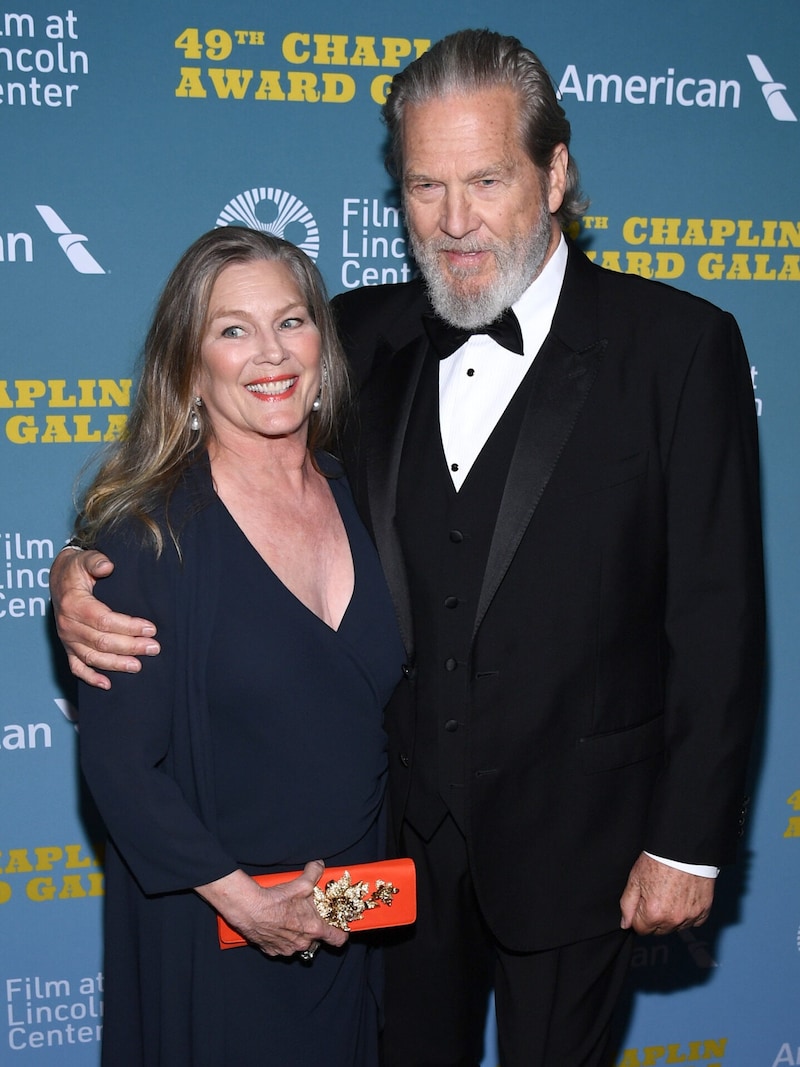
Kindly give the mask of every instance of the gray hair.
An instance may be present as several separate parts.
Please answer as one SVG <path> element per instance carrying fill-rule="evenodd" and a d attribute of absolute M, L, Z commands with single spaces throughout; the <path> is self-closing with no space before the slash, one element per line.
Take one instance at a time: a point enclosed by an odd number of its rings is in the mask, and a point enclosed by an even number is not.
<path fill-rule="evenodd" d="M 485 30 L 462 30 L 444 38 L 395 76 L 382 111 L 391 138 L 386 161 L 387 171 L 400 182 L 403 175 L 403 116 L 406 105 L 420 105 L 434 98 L 472 93 L 488 88 L 507 87 L 516 92 L 520 100 L 521 136 L 522 143 L 534 165 L 543 173 L 548 169 L 557 144 L 569 146 L 571 134 L 570 124 L 558 100 L 554 83 L 541 61 L 516 38 Z M 579 219 L 589 204 L 581 192 L 577 165 L 570 154 L 563 204 L 555 214 L 562 228 Z"/>

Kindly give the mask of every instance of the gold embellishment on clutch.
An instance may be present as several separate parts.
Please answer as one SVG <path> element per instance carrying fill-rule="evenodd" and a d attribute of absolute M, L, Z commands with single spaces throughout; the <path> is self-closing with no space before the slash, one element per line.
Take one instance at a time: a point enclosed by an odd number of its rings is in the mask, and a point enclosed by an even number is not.
<path fill-rule="evenodd" d="M 393 896 L 400 891 L 392 883 L 377 879 L 375 885 L 375 890 L 370 894 L 369 883 L 362 881 L 352 882 L 350 872 L 346 870 L 340 879 L 327 882 L 324 888 L 314 887 L 314 903 L 322 919 L 332 926 L 349 932 L 350 928 L 348 924 L 362 918 L 364 912 L 376 908 L 382 903 L 391 908 Z"/>

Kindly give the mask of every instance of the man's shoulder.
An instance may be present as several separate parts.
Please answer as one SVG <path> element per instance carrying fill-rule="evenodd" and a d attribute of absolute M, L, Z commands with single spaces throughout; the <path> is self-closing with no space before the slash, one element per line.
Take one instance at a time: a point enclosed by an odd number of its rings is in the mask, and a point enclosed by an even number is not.
<path fill-rule="evenodd" d="M 338 316 L 345 318 L 358 314 L 381 313 L 383 309 L 390 309 L 396 312 L 421 313 L 430 309 L 424 282 L 421 278 L 416 277 L 407 282 L 356 287 L 339 294 L 332 299 L 331 303 Z"/>
<path fill-rule="evenodd" d="M 730 316 L 727 312 L 703 297 L 658 279 L 625 273 L 604 267 L 590 260 L 584 253 L 576 249 L 577 262 L 573 264 L 580 272 L 592 277 L 598 288 L 600 303 L 616 310 L 625 310 L 631 314 L 645 317 L 653 314 L 674 315 L 684 319 L 699 321 Z"/>
<path fill-rule="evenodd" d="M 334 297 L 331 303 L 338 331 L 346 353 L 359 377 L 380 353 L 394 353 L 419 337 L 423 331 L 422 316 L 431 309 L 424 283 L 420 278 L 409 282 L 356 288 Z"/>

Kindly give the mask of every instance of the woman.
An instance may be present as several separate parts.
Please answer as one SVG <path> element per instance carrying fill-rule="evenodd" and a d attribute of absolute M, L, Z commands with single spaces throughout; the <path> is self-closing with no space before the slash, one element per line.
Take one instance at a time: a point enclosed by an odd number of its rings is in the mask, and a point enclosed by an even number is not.
<path fill-rule="evenodd" d="M 379 563 L 335 462 L 325 452 L 347 391 L 346 371 L 319 274 L 302 252 L 283 241 L 249 229 L 221 228 L 204 235 L 181 257 L 160 298 L 145 345 L 143 374 L 127 432 L 87 490 L 76 528 L 77 539 L 113 555 L 116 567 L 107 584 L 115 608 L 157 620 L 163 652 L 137 675 L 117 677 L 108 691 L 81 685 L 81 766 L 108 828 L 106 924 L 106 996 L 103 1062 L 109 1065 L 218 1067 L 237 1063 L 375 1065 L 378 1015 L 371 950 L 320 920 L 311 899 L 325 864 L 351 864 L 380 858 L 386 758 L 381 711 L 399 677 L 403 654 Z M 220 951 L 216 931 L 217 911 L 248 939 L 247 948 Z M 303 875 L 278 888 L 262 889 L 250 874 L 304 868 Z"/>

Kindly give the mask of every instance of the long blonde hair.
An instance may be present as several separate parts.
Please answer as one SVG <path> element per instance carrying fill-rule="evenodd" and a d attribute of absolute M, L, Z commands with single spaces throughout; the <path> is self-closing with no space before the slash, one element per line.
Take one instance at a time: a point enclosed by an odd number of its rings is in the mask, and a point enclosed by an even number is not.
<path fill-rule="evenodd" d="M 350 395 L 347 367 L 329 307 L 324 284 L 316 266 L 297 246 L 269 234 L 241 227 L 223 227 L 204 234 L 187 249 L 173 270 L 161 294 L 144 344 L 142 372 L 125 433 L 105 458 L 83 496 L 75 524 L 75 540 L 87 546 L 93 544 L 100 530 L 114 527 L 124 519 L 135 517 L 149 534 L 158 555 L 163 549 L 163 535 L 151 512 L 160 505 L 166 505 L 188 463 L 206 446 L 210 430 L 206 423 L 196 432 L 189 423 L 193 405 L 192 389 L 199 369 L 200 351 L 211 291 L 220 272 L 230 264 L 263 260 L 280 262 L 290 270 L 321 336 L 322 362 L 327 371 L 319 410 L 310 414 L 308 445 L 313 462 L 314 451 L 332 447 Z M 177 546 L 177 536 L 170 525 L 170 533 Z"/>

